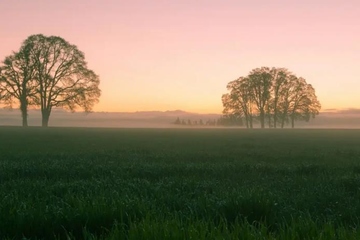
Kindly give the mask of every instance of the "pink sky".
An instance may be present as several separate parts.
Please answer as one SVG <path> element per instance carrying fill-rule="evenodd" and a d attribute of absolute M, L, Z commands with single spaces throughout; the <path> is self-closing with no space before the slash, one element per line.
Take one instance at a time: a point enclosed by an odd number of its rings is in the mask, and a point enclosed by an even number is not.
<path fill-rule="evenodd" d="M 40 0 L 0 0 L 0 6 L 0 59 L 18 49 L 22 41 L 32 34 L 58 35 L 64 38 L 84 52 L 90 68 L 100 75 L 102 95 L 94 111 L 117 111 L 170 110 L 179 109 L 196 112 L 211 112 L 218 113 L 222 111 L 221 95 L 226 92 L 226 83 L 246 74 L 253 68 L 264 66 L 285 67 L 299 76 L 306 78 L 315 88 L 324 109 L 331 108 L 360 108 L 360 26 L 360 0 L 246 0 L 95 0 L 64 0 L 60 1 Z"/>

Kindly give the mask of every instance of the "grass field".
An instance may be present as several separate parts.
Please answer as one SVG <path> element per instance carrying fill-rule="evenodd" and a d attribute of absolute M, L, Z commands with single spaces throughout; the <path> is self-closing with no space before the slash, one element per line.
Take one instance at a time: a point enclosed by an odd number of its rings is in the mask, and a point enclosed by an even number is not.
<path fill-rule="evenodd" d="M 33 128 L 1 127 L 0 132 L 0 239 L 17 239 L 25 238 L 38 239 L 237 239 L 360 239 L 360 130 L 256 130 L 222 129 L 125 129 Z"/>

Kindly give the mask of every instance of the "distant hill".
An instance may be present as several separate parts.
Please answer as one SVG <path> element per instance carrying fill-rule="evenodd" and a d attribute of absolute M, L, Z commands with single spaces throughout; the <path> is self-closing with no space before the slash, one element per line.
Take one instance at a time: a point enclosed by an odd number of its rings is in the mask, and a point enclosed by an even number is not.
<path fill-rule="evenodd" d="M 205 122 L 208 120 L 217 120 L 222 114 L 205 114 L 193 113 L 180 110 L 158 111 L 117 112 L 95 112 L 88 114 L 81 112 L 71 113 L 61 109 L 54 109 L 50 119 L 50 126 L 92 127 L 141 127 L 158 128 L 179 127 L 173 124 L 177 117 L 185 120 L 198 121 L 201 119 Z M 321 112 L 319 116 L 307 123 L 303 122 L 296 122 L 296 128 L 360 128 L 360 109 L 345 109 L 343 110 L 329 109 Z M 14 126 L 21 125 L 21 115 L 18 109 L 9 110 L 5 109 L 0 109 L 0 125 L 5 125 Z M 41 126 L 41 115 L 39 110 L 29 110 L 29 126 Z"/>

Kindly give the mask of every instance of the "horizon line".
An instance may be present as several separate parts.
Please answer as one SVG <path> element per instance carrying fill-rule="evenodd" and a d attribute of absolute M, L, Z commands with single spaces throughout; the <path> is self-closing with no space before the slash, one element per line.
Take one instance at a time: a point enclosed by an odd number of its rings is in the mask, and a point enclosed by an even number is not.
<path fill-rule="evenodd" d="M 220 112 L 199 112 L 183 110 L 179 109 L 174 109 L 176 110 L 145 110 L 125 111 L 106 111 L 104 110 L 90 111 L 89 114 L 94 113 L 143 113 L 147 112 L 149 113 L 154 112 L 158 112 L 165 113 L 170 112 L 174 113 L 177 112 L 193 114 L 211 114 L 222 115 L 222 113 Z M 330 108 L 322 110 L 320 110 L 319 114 L 322 113 L 338 113 L 342 111 L 359 111 L 360 114 L 360 108 L 350 107 L 347 108 Z M 53 110 L 57 111 L 62 111 L 70 113 L 87 113 L 84 111 L 76 111 L 72 112 L 63 108 L 54 108 Z M 6 110 L 11 111 L 16 110 L 20 110 L 20 108 L 16 108 L 2 107 L 1 110 Z M 31 108 L 27 109 L 30 111 L 34 110 L 36 111 L 40 111 L 40 108 Z"/>

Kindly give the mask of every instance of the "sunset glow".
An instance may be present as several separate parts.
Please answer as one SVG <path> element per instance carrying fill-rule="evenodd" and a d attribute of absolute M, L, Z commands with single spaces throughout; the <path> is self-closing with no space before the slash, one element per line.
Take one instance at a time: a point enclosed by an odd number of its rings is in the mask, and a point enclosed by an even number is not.
<path fill-rule="evenodd" d="M 252 69 L 263 66 L 287 68 L 313 85 L 323 109 L 338 108 L 360 108 L 360 81 L 358 73 L 360 61 L 360 30 L 359 25 L 360 1 L 320 0 L 313 1 L 265 0 L 246 1 L 218 0 L 153 0 L 120 0 L 78 0 L 50 1 L 46 0 L 18 1 L 0 1 L 1 38 L 0 59 L 19 49 L 22 41 L 33 34 L 57 35 L 78 46 L 85 54 L 89 67 L 100 75 L 102 95 L 99 104 L 95 106 L 95 111 L 117 111 L 182 110 L 203 113 L 218 113 L 222 111 L 221 95 L 226 92 L 226 83 L 246 74 Z"/>

